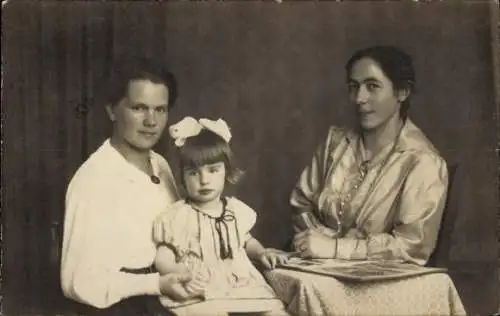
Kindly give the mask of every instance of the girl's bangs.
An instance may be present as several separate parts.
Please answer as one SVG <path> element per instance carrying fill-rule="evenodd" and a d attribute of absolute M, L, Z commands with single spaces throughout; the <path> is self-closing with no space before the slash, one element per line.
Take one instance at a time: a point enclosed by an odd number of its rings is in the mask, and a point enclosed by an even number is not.
<path fill-rule="evenodd" d="M 219 145 L 220 146 L 203 146 L 197 147 L 186 146 L 181 150 L 180 154 L 181 162 L 184 167 L 190 167 L 194 168 L 209 164 L 220 162 L 226 162 L 226 158 L 227 156 L 223 146 Z"/>

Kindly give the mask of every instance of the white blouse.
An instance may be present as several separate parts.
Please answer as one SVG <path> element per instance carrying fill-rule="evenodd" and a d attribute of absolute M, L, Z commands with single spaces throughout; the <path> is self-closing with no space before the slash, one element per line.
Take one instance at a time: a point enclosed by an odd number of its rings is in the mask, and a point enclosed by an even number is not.
<path fill-rule="evenodd" d="M 61 276 L 62 290 L 66 296 L 79 302 L 101 308 L 106 308 L 125 298 L 138 295 L 159 295 L 159 277 L 158 273 L 138 275 L 122 272 L 120 268 L 143 268 L 151 265 L 155 257 L 156 249 L 152 237 L 152 227 L 154 218 L 179 198 L 172 172 L 166 160 L 152 150 L 150 155 L 154 173 L 160 180 L 159 184 L 152 183 L 150 177 L 128 162 L 110 143 L 108 138 L 102 145 L 78 170 L 71 181 L 67 190 L 61 268 Z"/>

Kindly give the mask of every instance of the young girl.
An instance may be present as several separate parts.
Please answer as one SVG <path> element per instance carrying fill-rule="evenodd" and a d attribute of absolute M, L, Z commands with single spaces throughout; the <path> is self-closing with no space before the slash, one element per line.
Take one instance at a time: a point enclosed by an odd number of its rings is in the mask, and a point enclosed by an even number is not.
<path fill-rule="evenodd" d="M 155 220 L 153 232 L 154 239 L 158 246 L 155 265 L 160 274 L 164 274 L 189 270 L 194 278 L 185 285 L 183 290 L 188 294 L 200 293 L 200 299 L 179 302 L 167 297 L 160 297 L 161 303 L 179 315 L 224 315 L 228 313 L 256 312 L 260 315 L 287 315 L 283 306 L 263 277 L 252 264 L 251 260 L 270 270 L 278 263 L 285 263 L 289 257 L 286 253 L 272 249 L 265 249 L 258 240 L 251 236 L 250 232 L 256 221 L 256 213 L 248 206 L 236 198 L 222 196 L 226 182 L 236 183 L 242 172 L 233 166 L 233 158 L 229 143 L 232 134 L 224 120 L 213 121 L 188 117 L 168 129 L 179 150 L 183 184 L 188 197 L 173 204 Z"/>

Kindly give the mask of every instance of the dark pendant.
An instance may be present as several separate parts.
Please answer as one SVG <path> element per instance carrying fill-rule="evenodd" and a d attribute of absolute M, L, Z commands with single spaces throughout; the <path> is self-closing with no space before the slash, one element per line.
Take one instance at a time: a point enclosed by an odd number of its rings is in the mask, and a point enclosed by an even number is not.
<path fill-rule="evenodd" d="M 158 184 L 160 183 L 160 179 L 156 176 L 155 175 L 151 175 L 150 180 L 151 178 L 151 180 L 154 184 Z"/>

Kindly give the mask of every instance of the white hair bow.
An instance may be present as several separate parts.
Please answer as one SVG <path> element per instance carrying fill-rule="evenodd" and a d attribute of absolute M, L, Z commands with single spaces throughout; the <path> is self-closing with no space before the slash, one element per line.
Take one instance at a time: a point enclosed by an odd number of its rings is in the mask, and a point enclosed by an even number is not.
<path fill-rule="evenodd" d="M 169 127 L 169 131 L 170 135 L 175 141 L 175 145 L 178 147 L 182 147 L 184 144 L 187 138 L 195 136 L 199 134 L 202 129 L 207 129 L 223 138 L 228 144 L 232 136 L 229 128 L 227 124 L 224 120 L 220 119 L 216 121 L 204 118 L 197 120 L 192 117 L 187 116 L 177 123 Z"/>

